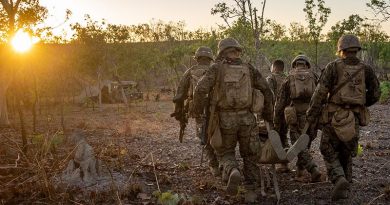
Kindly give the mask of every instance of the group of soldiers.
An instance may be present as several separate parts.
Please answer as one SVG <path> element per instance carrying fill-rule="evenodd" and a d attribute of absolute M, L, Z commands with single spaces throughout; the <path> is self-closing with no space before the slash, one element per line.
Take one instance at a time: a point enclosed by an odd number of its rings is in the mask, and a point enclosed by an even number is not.
<path fill-rule="evenodd" d="M 307 147 L 298 153 L 297 168 L 297 178 L 304 176 L 305 170 L 310 173 L 312 182 L 321 182 L 321 174 L 309 151 L 311 143 L 317 135 L 317 130 L 322 130 L 320 150 L 326 165 L 329 180 L 333 183 L 332 200 L 347 199 L 352 179 L 352 160 L 357 154 L 359 135 L 359 127 L 367 125 L 369 121 L 369 113 L 367 108 L 378 101 L 380 96 L 379 82 L 372 68 L 361 61 L 357 56 L 361 46 L 358 38 L 353 35 L 344 35 L 339 39 L 337 47 L 338 59 L 328 64 L 319 77 L 315 73 L 309 59 L 304 55 L 299 55 L 292 61 L 290 70 L 286 74 L 284 62 L 280 60 L 275 60 L 272 65 L 270 77 L 264 78 L 258 69 L 241 59 L 243 48 L 234 38 L 227 38 L 220 41 L 218 45 L 218 52 L 215 60 L 212 51 L 209 47 L 201 47 L 196 51 L 195 58 L 197 64 L 186 71 L 180 82 L 177 92 L 173 100 L 175 104 L 175 113 L 181 113 L 185 110 L 191 118 L 195 118 L 197 136 L 202 139 L 209 162 L 210 169 L 214 176 L 221 176 L 226 186 L 227 193 L 233 195 L 237 193 L 238 186 L 243 185 L 248 190 L 255 190 L 259 177 L 259 169 L 257 164 L 262 140 L 259 136 L 259 120 L 265 120 L 268 130 L 276 130 L 279 134 L 281 143 L 284 149 L 289 149 L 288 134 L 293 145 L 304 133 L 310 137 Z M 239 151 L 243 161 L 242 173 L 237 162 L 235 148 L 238 142 Z M 287 161 L 279 165 L 280 171 L 289 171 Z M 182 120 L 178 115 L 174 115 L 178 120 Z M 263 95 L 262 101 L 259 92 Z"/>

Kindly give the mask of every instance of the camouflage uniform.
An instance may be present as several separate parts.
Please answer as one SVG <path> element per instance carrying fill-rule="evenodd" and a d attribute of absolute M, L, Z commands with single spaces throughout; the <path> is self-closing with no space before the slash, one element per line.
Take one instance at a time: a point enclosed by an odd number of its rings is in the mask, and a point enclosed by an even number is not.
<path fill-rule="evenodd" d="M 220 91 L 218 95 L 218 102 L 216 110 L 216 114 L 218 115 L 222 141 L 222 147 L 215 148 L 218 157 L 223 168 L 223 179 L 227 180 L 227 176 L 231 176 L 232 172 L 237 170 L 239 166 L 235 156 L 235 149 L 238 141 L 240 150 L 240 154 L 243 159 L 244 164 L 243 173 L 247 184 L 254 184 L 258 178 L 259 169 L 256 163 L 257 159 L 256 155 L 259 147 L 259 139 L 255 116 L 250 110 L 251 107 L 226 109 L 222 108 L 220 102 L 224 100 L 221 96 L 225 96 L 224 92 Z M 223 40 L 219 44 L 218 62 L 212 65 L 203 78 L 199 82 L 195 91 L 194 98 L 195 112 L 201 112 L 205 103 L 204 98 L 215 88 L 217 76 L 221 72 L 226 72 L 227 67 L 233 67 L 246 66 L 249 71 L 250 81 L 252 88 L 260 90 L 263 94 L 265 99 L 264 105 L 263 118 L 268 121 L 272 121 L 272 93 L 260 72 L 250 65 L 242 62 L 240 58 L 233 60 L 223 56 L 225 49 L 233 47 L 242 51 L 241 47 L 235 39 L 228 38 Z M 221 78 L 221 84 L 225 80 Z"/>
<path fill-rule="evenodd" d="M 321 152 L 326 163 L 329 178 L 335 185 L 333 192 L 333 199 L 346 198 L 347 182 L 352 182 L 352 157 L 356 157 L 359 137 L 359 124 L 364 119 L 366 108 L 376 103 L 380 96 L 379 82 L 373 70 L 370 66 L 363 63 L 355 56 L 345 56 L 328 64 L 322 74 L 318 85 L 310 103 L 310 107 L 307 112 L 307 117 L 310 122 L 314 122 L 322 115 L 320 122 L 323 124 L 322 133 L 323 131 L 320 147 Z M 361 84 L 365 86 L 360 97 L 362 103 L 345 103 L 340 100 L 340 93 L 342 88 L 335 92 L 341 83 L 342 75 L 346 76 L 347 71 L 343 70 L 349 66 L 354 66 L 358 67 L 363 75 L 354 78 L 349 81 L 358 87 Z M 355 131 L 355 136 L 350 140 L 346 142 L 340 140 L 335 131 L 335 128 L 331 121 L 335 114 L 339 110 L 349 110 L 353 112 L 355 120 L 355 126 L 351 128 L 350 132 Z M 359 41 L 357 37 L 352 35 L 346 35 L 339 38 L 338 48 L 339 52 L 343 52 L 349 49 L 357 49 L 356 52 L 361 49 Z M 347 84 L 343 87 L 348 89 L 350 85 Z M 344 74 L 339 73 L 344 72 Z"/>
<path fill-rule="evenodd" d="M 195 118 L 196 126 L 196 136 L 201 139 L 201 131 L 203 124 L 204 119 L 201 117 L 195 115 L 193 111 L 193 93 L 195 86 L 197 82 L 204 73 L 210 68 L 210 63 L 213 59 L 213 55 L 211 49 L 207 47 L 201 47 L 196 51 L 195 58 L 196 60 L 200 57 L 208 57 L 210 60 L 210 62 L 200 62 L 189 69 L 185 72 L 181 80 L 177 89 L 177 92 L 173 100 L 175 104 L 175 112 L 179 112 L 177 111 L 183 108 L 180 107 L 183 106 L 185 100 L 188 100 L 189 106 L 189 117 Z M 207 143 L 205 147 L 206 154 L 209 160 L 209 165 L 211 168 L 218 169 L 219 165 L 217 158 L 212 147 Z"/>
<path fill-rule="evenodd" d="M 290 132 L 291 145 L 295 143 L 302 133 L 303 130 L 306 123 L 306 110 L 308 109 L 311 96 L 312 92 L 304 97 L 302 97 L 293 99 L 292 94 L 292 82 L 296 82 L 295 81 L 293 74 L 297 68 L 296 69 L 295 62 L 299 60 L 306 62 L 308 68 L 303 69 L 313 78 L 314 83 L 316 83 L 317 79 L 313 72 L 310 71 L 310 65 L 309 61 L 306 56 L 300 55 L 295 58 L 292 63 L 293 70 L 287 78 L 283 83 L 279 92 L 276 103 L 275 108 L 274 124 L 277 131 L 280 131 L 281 127 L 281 122 L 283 122 L 285 118 L 285 114 L 284 114 L 286 107 L 290 105 L 294 108 L 296 112 L 297 122 L 293 124 L 288 124 L 288 128 Z M 316 136 L 316 131 L 315 126 L 310 126 L 307 132 L 310 138 L 308 149 L 298 154 L 298 159 L 296 165 L 298 169 L 298 175 L 301 175 L 302 171 L 305 169 L 312 174 L 312 180 L 318 180 L 317 177 L 320 177 L 317 166 L 313 161 L 313 159 L 309 152 L 310 147 L 312 142 Z M 314 91 L 315 85 L 310 84 L 306 86 L 312 86 L 312 91 Z"/>
<path fill-rule="evenodd" d="M 276 103 L 276 99 L 281 87 L 282 87 L 282 84 L 286 78 L 286 75 L 282 72 L 272 72 L 266 79 L 269 86 L 273 94 L 273 105 L 277 104 Z M 286 148 L 288 147 L 288 141 L 287 136 L 288 128 L 284 118 L 279 120 L 282 120 L 280 121 L 278 133 L 279 133 L 282 143 L 283 147 Z"/>

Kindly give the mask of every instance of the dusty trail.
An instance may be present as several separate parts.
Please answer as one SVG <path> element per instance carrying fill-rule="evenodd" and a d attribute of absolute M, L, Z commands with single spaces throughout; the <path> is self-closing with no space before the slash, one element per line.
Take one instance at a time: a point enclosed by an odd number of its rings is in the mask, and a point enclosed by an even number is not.
<path fill-rule="evenodd" d="M 194 122 L 190 121 L 185 133 L 183 143 L 179 143 L 178 137 L 179 125 L 174 119 L 169 116 L 173 109 L 173 105 L 169 101 L 149 102 L 147 107 L 143 105 L 133 105 L 129 111 L 122 107 L 114 106 L 105 106 L 102 110 L 91 111 L 90 109 L 70 108 L 66 120 L 68 127 L 83 127 L 88 134 L 87 138 L 113 172 L 121 182 L 132 186 L 121 199 L 124 204 L 154 204 L 156 200 L 152 193 L 159 190 L 163 192 L 171 191 L 194 201 L 206 204 L 242 204 L 242 197 L 230 197 L 225 195 L 220 178 L 214 178 L 208 170 L 206 162 L 200 167 L 201 153 L 201 148 L 194 134 Z M 351 194 L 353 196 L 341 204 L 366 204 L 378 197 L 372 204 L 388 204 L 390 195 L 382 195 L 385 189 L 390 189 L 390 121 L 390 112 L 389 105 L 376 105 L 371 108 L 372 121 L 370 125 L 362 129 L 360 142 L 364 149 L 363 155 L 355 158 L 353 169 L 354 175 Z M 326 181 L 314 184 L 307 182 L 298 182 L 294 180 L 294 172 L 279 175 L 279 180 L 282 197 L 280 204 L 331 204 L 329 193 L 332 187 L 330 183 Z M 323 160 L 319 151 L 319 137 L 313 144 L 312 154 L 319 165 L 322 173 L 326 173 Z M 259 200 L 262 204 L 275 204 L 276 200 L 272 194 L 272 190 L 268 190 L 269 197 L 261 197 L 258 190 Z M 294 163 L 289 166 L 294 170 Z M 123 182 L 125 178 L 129 183 Z M 51 126 L 57 126 L 55 122 Z M 52 117 L 57 119 L 58 115 Z"/>

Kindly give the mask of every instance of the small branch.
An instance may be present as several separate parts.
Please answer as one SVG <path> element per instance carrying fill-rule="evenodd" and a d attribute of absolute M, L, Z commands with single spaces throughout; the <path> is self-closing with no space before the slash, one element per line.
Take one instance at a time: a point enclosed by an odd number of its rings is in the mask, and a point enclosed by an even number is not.
<path fill-rule="evenodd" d="M 157 185 L 159 191 L 161 194 L 161 192 L 158 180 L 156 172 L 155 165 L 153 157 L 153 153 L 151 153 L 151 157 L 153 168 L 154 173 Z"/>
<path fill-rule="evenodd" d="M 378 196 L 371 200 L 367 205 L 370 205 L 371 204 L 378 199 L 386 195 L 384 194 L 382 194 Z"/>

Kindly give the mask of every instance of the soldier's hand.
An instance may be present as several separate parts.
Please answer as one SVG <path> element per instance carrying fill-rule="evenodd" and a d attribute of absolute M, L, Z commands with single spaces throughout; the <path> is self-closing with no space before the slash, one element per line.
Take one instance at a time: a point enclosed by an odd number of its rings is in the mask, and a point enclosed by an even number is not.
<path fill-rule="evenodd" d="M 274 125 L 275 132 L 276 130 L 279 134 L 280 130 L 280 124 L 274 124 Z"/>
<path fill-rule="evenodd" d="M 273 122 L 273 117 L 271 112 L 263 112 L 262 114 L 262 118 L 267 121 L 269 122 Z"/>

